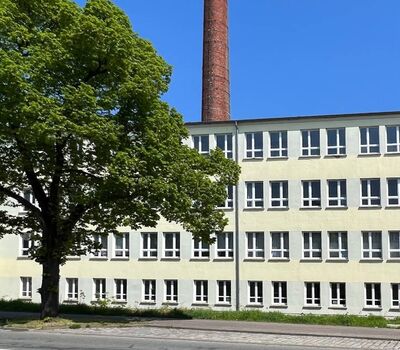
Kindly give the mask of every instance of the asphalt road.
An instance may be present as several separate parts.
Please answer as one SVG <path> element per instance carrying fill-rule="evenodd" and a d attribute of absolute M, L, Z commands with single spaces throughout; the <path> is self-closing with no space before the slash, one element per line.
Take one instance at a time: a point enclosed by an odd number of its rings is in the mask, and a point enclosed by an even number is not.
<path fill-rule="evenodd" d="M 119 335 L 89 334 L 85 334 L 65 333 L 57 331 L 20 331 L 0 330 L 0 350 L 24 350 L 28 349 L 47 350 L 79 350 L 83 349 L 92 350 L 112 350 L 116 349 L 151 350 L 237 350 L 241 349 L 258 350 L 314 350 L 318 349 L 323 350 L 331 350 L 331 348 L 284 345 L 265 344 L 261 345 L 255 344 L 248 344 L 244 342 L 234 343 L 236 342 L 198 340 L 176 339 L 165 338 L 161 339 L 147 336 L 146 337 L 132 336 L 127 337 Z"/>

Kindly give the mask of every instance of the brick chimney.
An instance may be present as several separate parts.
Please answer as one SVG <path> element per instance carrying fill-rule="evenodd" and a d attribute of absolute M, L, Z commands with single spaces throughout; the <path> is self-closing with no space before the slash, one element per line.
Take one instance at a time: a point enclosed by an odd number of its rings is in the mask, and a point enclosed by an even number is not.
<path fill-rule="evenodd" d="M 219 121 L 230 120 L 230 102 L 229 79 L 229 60 L 228 37 L 228 24 L 227 13 L 228 9 L 227 0 L 204 0 L 204 22 L 203 45 L 203 66 L 202 89 L 202 122 Z"/>

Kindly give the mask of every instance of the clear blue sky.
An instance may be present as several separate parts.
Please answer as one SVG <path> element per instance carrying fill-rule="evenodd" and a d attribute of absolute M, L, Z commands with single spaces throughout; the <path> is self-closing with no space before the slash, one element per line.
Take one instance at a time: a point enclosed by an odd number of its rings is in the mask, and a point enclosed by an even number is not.
<path fill-rule="evenodd" d="M 240 119 L 264 117 L 386 111 L 400 110 L 400 0 L 229 0 L 231 98 L 231 119 Z M 141 36 L 151 41 L 159 53 L 174 68 L 169 92 L 163 97 L 183 115 L 186 121 L 199 121 L 201 113 L 201 79 L 203 0 L 114 0 L 116 4 L 124 10 L 130 18 L 134 29 Z M 79 0 L 80 5 L 86 1 Z"/>

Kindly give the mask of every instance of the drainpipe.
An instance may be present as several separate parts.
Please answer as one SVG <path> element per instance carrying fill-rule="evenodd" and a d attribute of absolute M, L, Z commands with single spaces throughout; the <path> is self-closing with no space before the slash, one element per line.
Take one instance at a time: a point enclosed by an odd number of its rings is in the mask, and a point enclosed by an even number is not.
<path fill-rule="evenodd" d="M 239 179 L 235 186 L 235 205 L 234 209 L 235 213 L 235 268 L 235 291 L 236 303 L 235 307 L 236 311 L 240 311 L 240 263 L 239 256 L 240 258 L 239 249 L 239 191 Z M 238 148 L 239 144 L 238 139 L 239 130 L 238 129 L 238 124 L 235 120 L 235 161 L 238 165 L 239 161 L 239 153 Z"/>

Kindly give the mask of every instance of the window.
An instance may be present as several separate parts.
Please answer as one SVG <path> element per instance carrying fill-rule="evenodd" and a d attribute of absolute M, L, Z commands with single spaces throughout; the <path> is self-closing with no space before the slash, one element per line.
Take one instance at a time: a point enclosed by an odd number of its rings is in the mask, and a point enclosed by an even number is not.
<path fill-rule="evenodd" d="M 264 233 L 262 232 L 248 232 L 246 233 L 247 241 L 247 258 L 264 258 Z"/>
<path fill-rule="evenodd" d="M 246 158 L 262 158 L 263 156 L 263 137 L 262 132 L 255 132 L 253 133 L 247 133 L 245 134 L 246 142 Z"/>
<path fill-rule="evenodd" d="M 270 184 L 271 197 L 271 201 L 270 204 L 272 208 L 287 208 L 288 206 L 288 182 L 286 181 L 271 181 Z"/>
<path fill-rule="evenodd" d="M 66 299 L 72 301 L 77 301 L 78 299 L 78 279 L 76 278 L 66 278 Z"/>
<path fill-rule="evenodd" d="M 264 203 L 262 202 L 264 201 L 263 196 L 263 182 L 247 182 L 245 183 L 246 187 L 246 208 L 263 208 Z"/>
<path fill-rule="evenodd" d="M 96 278 L 94 280 L 93 278 L 94 286 L 94 299 L 97 300 L 105 299 L 106 297 L 106 279 L 102 279 Z"/>
<path fill-rule="evenodd" d="M 219 207 L 219 208 L 224 209 L 229 209 L 233 208 L 234 201 L 233 198 L 234 194 L 233 187 L 232 185 L 228 185 L 226 188 L 227 193 L 227 197 L 224 202 Z"/>
<path fill-rule="evenodd" d="M 387 126 L 386 129 L 387 149 L 387 153 L 399 153 L 400 151 L 400 126 Z"/>
<path fill-rule="evenodd" d="M 176 280 L 165 280 L 165 294 L 164 301 L 168 303 L 177 303 L 178 301 L 178 281 Z"/>
<path fill-rule="evenodd" d="M 389 233 L 389 258 L 393 259 L 397 259 L 400 258 L 400 231 L 392 231 L 390 232 Z"/>
<path fill-rule="evenodd" d="M 336 129 L 327 129 L 327 154 L 330 155 L 342 155 L 346 154 L 345 130 L 344 128 L 343 128 L 340 128 Z"/>
<path fill-rule="evenodd" d="M 164 258 L 179 258 L 180 256 L 180 234 L 178 233 L 164 233 Z"/>
<path fill-rule="evenodd" d="M 210 256 L 210 252 L 209 245 L 208 243 L 196 238 L 194 238 L 193 241 L 193 258 L 207 258 L 207 260 Z"/>
<path fill-rule="evenodd" d="M 301 131 L 302 143 L 302 156 L 319 156 L 320 154 L 320 134 L 319 130 L 303 130 Z"/>
<path fill-rule="evenodd" d="M 193 135 L 192 138 L 194 148 L 201 154 L 204 155 L 208 155 L 209 153 L 209 135 Z"/>
<path fill-rule="evenodd" d="M 388 192 L 388 205 L 391 206 L 400 206 L 400 179 L 398 178 L 392 178 L 387 180 Z"/>
<path fill-rule="evenodd" d="M 400 288 L 400 284 L 398 283 L 392 283 L 391 286 L 392 295 L 391 306 L 394 308 L 399 308 L 400 306 L 400 292 L 399 294 Z"/>
<path fill-rule="evenodd" d="M 368 232 L 362 232 L 362 258 L 365 259 L 381 259 L 382 257 L 382 239 L 381 232 L 377 231 L 370 231 Z"/>
<path fill-rule="evenodd" d="M 216 234 L 216 254 L 217 258 L 233 258 L 233 233 L 231 232 L 225 232 L 221 233 Z"/>
<path fill-rule="evenodd" d="M 20 237 L 20 256 L 23 257 L 28 257 L 29 255 L 29 251 L 33 245 L 33 243 L 31 239 L 29 234 L 22 234 Z"/>
<path fill-rule="evenodd" d="M 249 281 L 248 284 L 248 303 L 251 305 L 262 305 L 263 303 L 263 288 L 262 281 Z"/>
<path fill-rule="evenodd" d="M 125 257 L 129 257 L 129 233 L 122 233 L 120 234 L 115 234 L 114 237 L 115 243 L 114 256 L 120 258 Z"/>
<path fill-rule="evenodd" d="M 380 206 L 381 204 L 380 191 L 380 180 L 378 179 L 362 179 L 361 182 L 361 206 L 366 206 L 364 207 L 373 206 Z"/>
<path fill-rule="evenodd" d="M 202 303 L 207 304 L 208 302 L 208 281 L 206 280 L 195 280 L 194 283 L 194 303 Z"/>
<path fill-rule="evenodd" d="M 144 258 L 157 258 L 158 254 L 157 241 L 157 233 L 143 233 L 141 234 L 142 244 L 141 257 Z"/>
<path fill-rule="evenodd" d="M 221 149 L 223 152 L 226 158 L 231 159 L 233 158 L 232 136 L 232 134 L 216 134 L 216 142 L 217 148 Z"/>
<path fill-rule="evenodd" d="M 21 286 L 21 297 L 24 298 L 32 298 L 32 278 L 30 277 L 22 277 L 20 278 Z"/>
<path fill-rule="evenodd" d="M 231 302 L 231 281 L 217 281 L 217 303 L 222 304 L 230 304 Z"/>
<path fill-rule="evenodd" d="M 379 127 L 360 127 L 360 153 L 363 154 L 378 154 L 379 152 Z"/>
<path fill-rule="evenodd" d="M 328 207 L 347 207 L 347 197 L 346 180 L 329 180 L 327 181 L 328 185 Z"/>
<path fill-rule="evenodd" d="M 23 198 L 29 202 L 30 203 L 36 206 L 38 205 L 37 201 L 32 191 L 30 190 L 24 190 L 22 194 Z M 25 206 L 22 210 L 22 211 L 26 211 L 27 209 Z"/>
<path fill-rule="evenodd" d="M 288 156 L 287 131 L 275 131 L 269 133 L 270 137 L 270 157 L 273 158 L 283 158 Z"/>
<path fill-rule="evenodd" d="M 287 232 L 271 232 L 271 258 L 274 259 L 288 259 L 289 257 L 289 233 Z"/>
<path fill-rule="evenodd" d="M 320 259 L 322 258 L 321 237 L 321 232 L 303 232 L 303 258 L 308 259 Z"/>
<path fill-rule="evenodd" d="M 124 302 L 127 301 L 127 280 L 125 279 L 116 279 L 114 280 L 115 296 L 115 300 Z"/>
<path fill-rule="evenodd" d="M 377 308 L 381 307 L 381 287 L 380 283 L 365 283 L 365 306 L 368 307 Z"/>
<path fill-rule="evenodd" d="M 273 291 L 272 296 L 272 304 L 276 306 L 286 306 L 287 304 L 287 282 L 272 282 L 272 287 Z"/>
<path fill-rule="evenodd" d="M 143 280 L 143 302 L 151 303 L 155 303 L 156 301 L 156 281 L 154 280 Z"/>
<path fill-rule="evenodd" d="M 318 282 L 306 282 L 305 285 L 305 305 L 308 306 L 320 306 L 320 283 Z"/>
<path fill-rule="evenodd" d="M 345 307 L 346 305 L 346 292 L 345 283 L 330 283 L 330 294 L 331 296 L 330 301 L 330 305 L 334 307 Z"/>
<path fill-rule="evenodd" d="M 348 249 L 347 236 L 347 232 L 330 232 L 328 233 L 329 245 L 329 258 L 332 259 L 347 259 L 348 257 Z"/>
<path fill-rule="evenodd" d="M 303 193 L 303 197 L 302 201 L 303 207 L 313 208 L 317 208 L 321 207 L 321 188 L 319 179 L 314 181 L 302 181 Z"/>
<path fill-rule="evenodd" d="M 93 256 L 98 257 L 107 257 L 108 255 L 108 237 L 105 235 L 103 235 L 95 234 L 93 240 L 94 238 L 94 241 L 99 248 L 95 251 L 93 252 Z"/>

